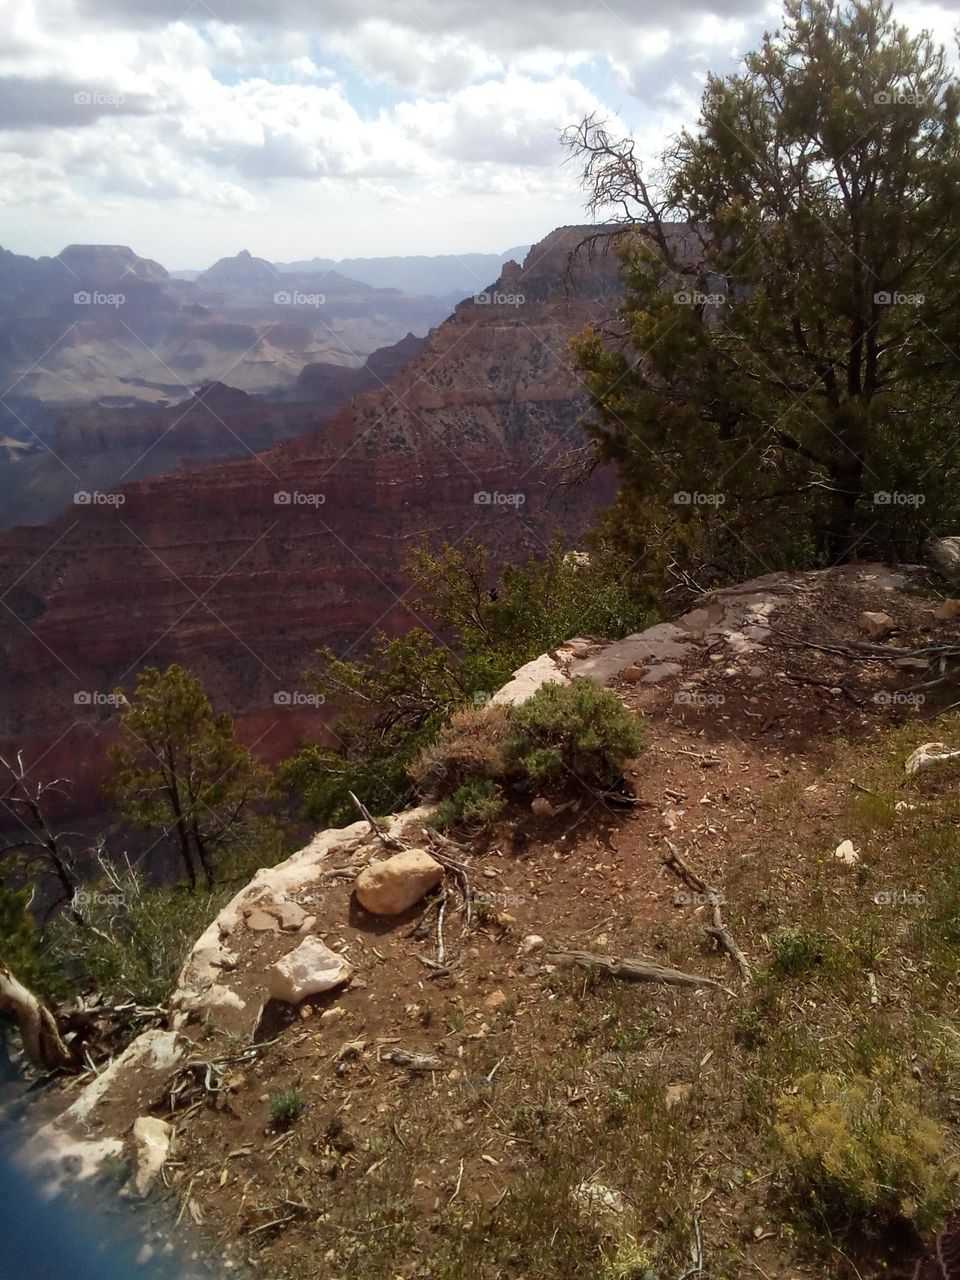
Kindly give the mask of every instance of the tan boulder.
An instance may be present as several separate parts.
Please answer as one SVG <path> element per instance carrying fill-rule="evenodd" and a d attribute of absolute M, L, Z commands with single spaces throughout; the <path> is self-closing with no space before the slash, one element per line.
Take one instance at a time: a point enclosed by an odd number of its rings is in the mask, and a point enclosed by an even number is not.
<path fill-rule="evenodd" d="M 895 627 L 894 619 L 889 615 L 883 612 L 865 611 L 858 620 L 858 628 L 872 640 L 881 640 L 887 637 Z"/>
<path fill-rule="evenodd" d="M 368 866 L 360 873 L 355 883 L 356 898 L 362 907 L 373 914 L 388 916 L 402 914 L 443 881 L 444 869 L 425 849 L 410 849 Z"/>
<path fill-rule="evenodd" d="M 937 619 L 947 621 L 953 621 L 960 620 L 960 599 L 953 598 L 945 600 L 941 604 L 935 611 L 934 615 Z"/>

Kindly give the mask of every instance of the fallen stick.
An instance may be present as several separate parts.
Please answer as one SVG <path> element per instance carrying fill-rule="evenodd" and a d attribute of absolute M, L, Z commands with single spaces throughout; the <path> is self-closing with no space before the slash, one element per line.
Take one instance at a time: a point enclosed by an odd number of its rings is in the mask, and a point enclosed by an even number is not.
<path fill-rule="evenodd" d="M 442 886 L 437 917 L 437 964 L 443 967 L 446 957 L 443 935 L 443 923 L 447 899 L 446 888 Z"/>
<path fill-rule="evenodd" d="M 752 979 L 752 972 L 744 956 L 730 934 L 723 922 L 720 910 L 720 895 L 687 865 L 672 842 L 666 839 L 669 853 L 662 861 L 684 883 L 696 892 L 701 894 L 711 908 L 712 924 L 705 926 L 705 930 L 733 960 L 739 972 L 742 985 L 748 985 Z"/>
<path fill-rule="evenodd" d="M 442 852 L 437 847 L 438 843 L 445 845 L 449 844 L 458 849 L 461 847 L 425 827 L 422 830 L 430 846 L 430 855 L 446 869 L 452 872 L 458 883 L 464 900 L 464 930 L 470 929 L 472 918 L 472 894 L 466 867 L 461 863 Z"/>
<path fill-rule="evenodd" d="M 395 851 L 403 851 L 410 849 L 408 845 L 400 839 L 388 835 L 380 827 L 370 812 L 351 790 L 348 794 L 362 816 L 367 822 L 373 834 L 385 848 Z"/>
<path fill-rule="evenodd" d="M 391 1048 L 381 1054 L 381 1059 L 391 1062 L 395 1065 L 414 1072 L 424 1072 L 441 1070 L 443 1066 L 441 1059 L 437 1056 L 408 1051 L 401 1048 Z"/>
<path fill-rule="evenodd" d="M 837 689 L 845 696 L 856 705 L 863 706 L 865 700 L 844 684 L 838 681 L 802 675 L 795 673 L 785 673 L 787 680 L 794 683 L 829 689 Z"/>
<path fill-rule="evenodd" d="M 616 978 L 632 981 L 658 983 L 669 985 L 724 989 L 721 984 L 707 977 L 667 967 L 641 959 L 628 959 L 575 950 L 549 949 L 545 953 L 546 958 L 556 959 L 563 963 L 588 968 L 597 968 Z"/>

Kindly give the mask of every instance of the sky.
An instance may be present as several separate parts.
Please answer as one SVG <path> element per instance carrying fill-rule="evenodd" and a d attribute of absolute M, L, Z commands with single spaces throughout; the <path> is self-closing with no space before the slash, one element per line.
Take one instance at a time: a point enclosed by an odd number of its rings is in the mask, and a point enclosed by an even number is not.
<path fill-rule="evenodd" d="M 172 269 L 200 268 L 244 248 L 268 260 L 498 251 L 537 240 L 558 225 L 586 221 L 576 166 L 565 159 L 559 132 L 594 111 L 636 136 L 640 154 L 654 157 L 672 132 L 694 122 L 706 72 L 727 73 L 778 19 L 780 6 L 761 0 L 319 0 L 3 0 L 0 4 L 0 246 L 33 256 L 56 253 L 68 243 L 122 243 Z M 960 9 L 910 2 L 894 9 L 909 26 L 927 26 L 948 44 Z"/>

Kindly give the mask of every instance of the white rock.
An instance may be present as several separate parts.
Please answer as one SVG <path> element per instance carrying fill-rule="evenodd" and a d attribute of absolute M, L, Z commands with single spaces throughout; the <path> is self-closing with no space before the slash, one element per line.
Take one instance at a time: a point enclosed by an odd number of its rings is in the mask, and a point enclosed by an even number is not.
<path fill-rule="evenodd" d="M 427 893 L 443 880 L 444 868 L 424 849 L 410 849 L 365 867 L 355 882 L 356 899 L 364 909 L 374 914 L 390 916 L 401 914 L 417 903 Z"/>
<path fill-rule="evenodd" d="M 598 1182 L 582 1182 L 575 1189 L 573 1194 L 578 1203 L 585 1209 L 606 1210 L 615 1214 L 622 1214 L 626 1206 L 622 1194 L 618 1191 Z"/>
<path fill-rule="evenodd" d="M 136 1159 L 136 1168 L 133 1180 L 135 1190 L 140 1197 L 144 1197 L 168 1156 L 173 1134 L 173 1128 L 168 1122 L 153 1116 L 141 1116 L 133 1124 L 133 1137 Z"/>
<path fill-rule="evenodd" d="M 523 954 L 530 954 L 545 947 L 545 941 L 541 936 L 532 934 L 527 936 L 522 940 L 519 951 Z"/>
<path fill-rule="evenodd" d="M 268 972 L 268 990 L 271 997 L 292 1004 L 297 1004 L 308 996 L 328 991 L 346 982 L 352 974 L 352 967 L 345 958 L 327 947 L 318 938 L 310 937 L 274 965 Z"/>
<path fill-rule="evenodd" d="M 953 537 L 935 539 L 928 544 L 926 550 L 927 558 L 946 580 L 955 586 L 960 585 L 960 537 Z"/>
<path fill-rule="evenodd" d="M 854 866 L 860 861 L 860 855 L 856 850 L 851 840 L 847 839 L 841 842 L 836 848 L 834 856 L 840 861 L 846 865 Z"/>
<path fill-rule="evenodd" d="M 905 761 L 904 769 L 907 774 L 913 774 L 940 762 L 954 758 L 960 757 L 960 750 L 949 749 L 943 742 L 931 742 L 918 747 Z"/>
<path fill-rule="evenodd" d="M 494 694 L 490 701 L 490 705 L 518 705 L 526 701 L 543 685 L 549 683 L 566 684 L 570 683 L 569 678 L 551 655 L 543 654 L 529 662 L 514 672 L 510 681 Z"/>

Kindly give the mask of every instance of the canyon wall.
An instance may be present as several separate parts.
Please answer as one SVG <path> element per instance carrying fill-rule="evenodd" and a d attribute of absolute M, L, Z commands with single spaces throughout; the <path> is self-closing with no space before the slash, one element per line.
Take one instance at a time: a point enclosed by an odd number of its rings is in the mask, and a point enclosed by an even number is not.
<path fill-rule="evenodd" d="M 41 770 L 65 773 L 91 788 L 103 770 L 103 749 L 112 732 L 109 692 L 118 684 L 128 689 L 142 666 L 179 661 L 202 677 L 215 703 L 238 714 L 244 734 L 268 759 L 291 749 L 302 734 L 320 729 L 324 712 L 302 702 L 304 666 L 321 643 L 359 657 L 376 628 L 395 630 L 424 623 L 407 606 L 402 564 L 417 541 L 479 539 L 500 561 L 538 554 L 557 526 L 574 539 L 611 494 L 610 477 L 597 473 L 585 485 L 563 492 L 553 469 L 561 455 L 584 442 L 578 425 L 587 399 L 572 367 L 568 341 L 589 321 L 613 316 L 619 298 L 618 265 L 611 253 L 570 269 L 570 254 L 588 229 L 567 227 L 549 236 L 475 301 L 462 302 L 405 370 L 335 413 L 321 430 L 263 453 L 215 467 L 138 481 L 47 524 L 16 528 L 0 536 L 0 737 L 26 747 L 29 759 L 47 753 Z"/>

